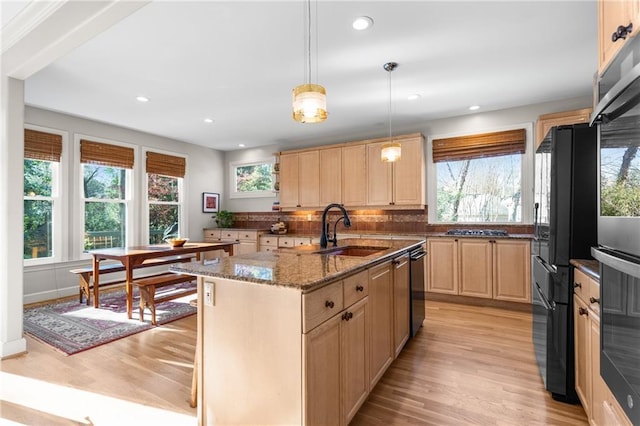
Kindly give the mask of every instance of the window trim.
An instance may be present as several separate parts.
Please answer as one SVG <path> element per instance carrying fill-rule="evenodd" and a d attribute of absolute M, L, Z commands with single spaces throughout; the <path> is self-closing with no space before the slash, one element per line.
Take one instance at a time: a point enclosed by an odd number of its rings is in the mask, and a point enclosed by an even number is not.
<path fill-rule="evenodd" d="M 125 205 L 126 211 L 126 218 L 125 245 L 130 246 L 138 244 L 135 238 L 137 234 L 137 224 L 134 213 L 137 209 L 138 205 L 134 192 L 136 177 L 136 167 L 139 167 L 139 157 L 137 145 L 104 138 L 76 133 L 74 136 L 74 151 L 76 155 L 75 163 L 77 172 L 76 181 L 76 187 L 74 193 L 74 199 L 78 201 L 78 216 L 77 225 L 74 229 L 75 235 L 73 235 L 74 259 L 91 259 L 93 256 L 84 250 L 84 231 L 85 201 L 104 201 L 102 200 L 85 199 L 83 192 L 83 164 L 80 160 L 80 146 L 81 140 L 85 140 L 129 148 L 133 148 L 134 158 L 133 168 L 129 169 L 125 167 L 126 173 L 125 199 L 122 201 Z M 112 166 L 102 166 L 105 167 L 114 167 Z"/>
<path fill-rule="evenodd" d="M 67 201 L 69 192 L 67 175 L 69 160 L 69 132 L 61 130 L 25 123 L 24 129 L 47 133 L 58 135 L 62 137 L 62 150 L 60 162 L 54 165 L 54 172 L 56 175 L 53 180 L 52 191 L 53 209 L 52 213 L 53 219 L 52 233 L 53 243 L 52 247 L 54 256 L 45 258 L 27 259 L 23 259 L 23 266 L 26 267 L 58 263 L 68 258 L 67 252 L 68 242 L 63 232 L 67 225 L 65 219 L 68 215 Z M 24 152 L 23 154 L 23 163 L 24 161 Z M 23 194 L 23 203 L 25 198 Z"/>
<path fill-rule="evenodd" d="M 236 170 L 238 167 L 258 165 L 269 164 L 272 168 L 275 163 L 275 157 L 271 157 L 266 159 L 260 159 L 252 161 L 237 161 L 229 162 L 229 199 L 238 198 L 276 198 L 276 193 L 273 186 L 275 181 L 272 174 L 272 187 L 268 190 L 245 192 L 238 192 L 236 185 Z"/>
<path fill-rule="evenodd" d="M 505 126 L 460 133 L 437 134 L 431 135 L 427 139 L 426 156 L 427 154 L 427 199 L 428 205 L 433 207 L 428 209 L 428 222 L 432 224 L 445 225 L 485 225 L 490 226 L 513 225 L 529 225 L 533 223 L 533 174 L 534 158 L 533 135 L 533 122 L 527 122 Z M 433 140 L 457 137 L 469 136 L 480 133 L 488 133 L 519 129 L 524 128 L 526 132 L 526 147 L 525 152 L 522 156 L 521 167 L 522 218 L 521 222 L 442 222 L 437 220 L 437 180 L 436 165 L 433 161 Z"/>
<path fill-rule="evenodd" d="M 148 173 L 146 169 L 146 160 L 148 152 L 152 152 L 165 155 L 184 158 L 186 164 L 188 164 L 188 156 L 186 155 L 173 152 L 160 150 L 155 148 L 147 147 L 142 147 L 142 158 L 146 159 L 142 167 L 142 173 L 144 177 L 141 181 L 142 193 L 145 194 L 142 201 L 142 216 L 140 219 L 142 228 L 141 237 L 144 244 L 148 244 L 149 238 L 149 216 L 148 179 Z M 189 235 L 189 231 L 188 226 L 189 220 L 186 220 L 188 209 L 187 183 L 188 169 L 185 168 L 184 177 L 171 176 L 178 179 L 179 207 L 179 222 L 178 224 L 181 236 L 185 237 Z M 159 202 L 155 204 L 167 204 L 174 205 L 173 203 Z"/>

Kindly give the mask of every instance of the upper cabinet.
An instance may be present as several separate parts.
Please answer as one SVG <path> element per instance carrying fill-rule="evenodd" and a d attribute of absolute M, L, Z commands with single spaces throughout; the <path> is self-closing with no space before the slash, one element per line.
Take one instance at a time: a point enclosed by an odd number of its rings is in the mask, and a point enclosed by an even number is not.
<path fill-rule="evenodd" d="M 387 139 L 380 139 L 361 141 L 306 150 L 284 152 L 280 153 L 280 207 L 287 209 L 323 207 L 331 203 L 340 203 L 348 207 L 358 207 L 373 206 L 379 207 L 400 206 L 407 208 L 423 208 L 425 203 L 424 137 L 420 134 L 412 134 L 393 138 L 401 144 L 402 153 L 399 161 L 391 163 L 381 161 L 381 150 Z"/>
<path fill-rule="evenodd" d="M 599 72 L 602 73 L 611 60 L 624 44 L 640 30 L 640 0 L 598 0 L 598 7 Z"/>
<path fill-rule="evenodd" d="M 575 110 L 555 113 L 547 114 L 539 116 L 536 123 L 535 148 L 537 149 L 551 128 L 555 126 L 575 124 L 585 123 L 589 123 L 591 112 L 592 114 L 592 108 L 584 108 L 586 109 Z"/>

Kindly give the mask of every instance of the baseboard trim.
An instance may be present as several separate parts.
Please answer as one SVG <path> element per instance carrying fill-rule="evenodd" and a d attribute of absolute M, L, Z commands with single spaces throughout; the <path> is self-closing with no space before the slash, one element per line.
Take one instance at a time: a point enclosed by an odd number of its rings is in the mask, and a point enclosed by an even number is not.
<path fill-rule="evenodd" d="M 439 293 L 427 292 L 426 297 L 427 303 L 429 300 L 477 306 L 480 306 L 498 308 L 530 313 L 532 312 L 532 305 L 529 303 L 521 303 L 490 299 L 444 294 Z"/>

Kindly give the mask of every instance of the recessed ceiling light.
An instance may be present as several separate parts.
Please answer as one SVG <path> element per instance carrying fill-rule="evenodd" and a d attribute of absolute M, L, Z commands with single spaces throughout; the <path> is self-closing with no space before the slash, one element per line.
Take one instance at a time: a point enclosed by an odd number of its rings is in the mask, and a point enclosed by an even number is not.
<path fill-rule="evenodd" d="M 241 143 L 237 145 L 242 148 L 246 146 L 245 144 Z"/>
<path fill-rule="evenodd" d="M 367 16 L 362 16 L 355 19 L 352 24 L 352 27 L 357 30 L 364 30 L 368 28 L 373 25 L 373 19 Z"/>
<path fill-rule="evenodd" d="M 150 99 L 144 96 L 137 96 L 136 99 L 137 100 L 140 102 L 148 102 L 149 100 Z"/>
<path fill-rule="evenodd" d="M 417 93 L 415 93 L 410 95 L 409 95 L 407 99 L 410 100 L 416 100 L 420 98 L 421 98 L 421 94 Z"/>
<path fill-rule="evenodd" d="M 479 109 L 481 107 L 478 105 L 472 105 L 474 106 L 470 106 L 469 109 L 469 110 L 474 111 Z"/>
<path fill-rule="evenodd" d="M 214 120 L 210 118 L 205 118 L 204 121 L 205 123 L 209 123 L 209 124 L 214 122 Z"/>

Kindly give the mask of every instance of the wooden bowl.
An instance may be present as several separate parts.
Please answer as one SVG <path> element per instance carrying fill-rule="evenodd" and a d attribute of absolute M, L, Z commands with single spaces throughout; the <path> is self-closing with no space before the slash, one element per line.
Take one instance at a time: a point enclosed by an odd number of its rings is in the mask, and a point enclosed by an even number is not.
<path fill-rule="evenodd" d="M 182 247 L 188 240 L 188 238 L 174 238 L 172 239 L 168 239 L 165 241 L 173 247 Z"/>

